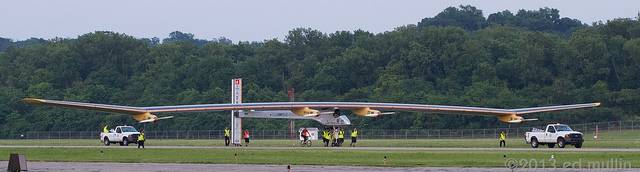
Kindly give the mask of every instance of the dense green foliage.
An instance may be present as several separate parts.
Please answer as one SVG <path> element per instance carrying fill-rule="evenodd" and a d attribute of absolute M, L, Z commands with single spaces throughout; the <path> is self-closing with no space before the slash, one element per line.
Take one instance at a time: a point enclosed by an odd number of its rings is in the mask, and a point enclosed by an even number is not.
<path fill-rule="evenodd" d="M 291 30 L 283 41 L 273 40 L 234 43 L 224 38 L 212 40 L 194 39 L 192 34 L 175 32 L 161 42 L 159 38 L 141 39 L 119 33 L 99 31 L 70 39 L 56 39 L 23 43 L 0 40 L 0 115 L 1 135 L 33 130 L 99 130 L 103 124 L 134 124 L 133 120 L 126 116 L 87 111 L 25 105 L 18 100 L 28 97 L 139 106 L 209 103 L 228 103 L 230 98 L 230 80 L 235 77 L 244 78 L 244 102 L 287 101 L 286 88 L 293 87 L 296 91 L 296 101 L 359 101 L 440 104 L 510 108 L 557 104 L 603 102 L 603 106 L 595 109 L 537 115 L 542 121 L 581 122 L 615 120 L 636 118 L 640 105 L 640 22 L 636 19 L 618 19 L 586 25 L 574 19 L 560 18 L 557 10 L 547 8 L 534 11 L 521 10 L 515 15 L 508 11 L 492 14 L 486 19 L 479 10 L 469 6 L 448 8 L 433 18 L 426 18 L 417 25 L 406 25 L 387 32 L 375 34 L 360 30 L 323 33 L 313 29 L 301 28 Z M 362 128 L 440 128 L 461 127 L 476 128 L 500 125 L 495 118 L 478 116 L 437 115 L 403 112 L 398 114 L 374 118 L 353 117 L 351 122 Z M 177 118 L 152 126 L 164 129 L 221 129 L 229 124 L 228 112 L 174 114 Z M 285 129 L 287 124 L 281 120 L 248 119 L 244 126 L 253 129 Z M 298 122 L 299 126 L 318 125 L 310 121 Z"/>

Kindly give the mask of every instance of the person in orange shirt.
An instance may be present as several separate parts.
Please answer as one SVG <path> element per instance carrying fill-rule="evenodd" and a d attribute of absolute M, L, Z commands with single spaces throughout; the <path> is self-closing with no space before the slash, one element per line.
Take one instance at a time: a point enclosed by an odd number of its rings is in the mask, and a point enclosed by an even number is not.
<path fill-rule="evenodd" d="M 246 148 L 249 144 L 250 135 L 248 130 L 245 130 L 243 134 L 243 137 L 245 141 L 245 146 Z"/>

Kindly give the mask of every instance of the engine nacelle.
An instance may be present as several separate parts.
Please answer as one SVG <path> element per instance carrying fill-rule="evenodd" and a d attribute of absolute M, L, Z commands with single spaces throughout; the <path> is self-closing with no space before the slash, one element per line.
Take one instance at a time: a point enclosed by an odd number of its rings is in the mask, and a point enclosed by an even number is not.
<path fill-rule="evenodd" d="M 157 116 L 152 114 L 148 112 L 144 113 L 131 116 L 136 120 L 140 122 L 141 121 L 154 119 L 158 119 L 158 117 Z"/>
<path fill-rule="evenodd" d="M 382 114 L 382 112 L 378 110 L 374 110 L 367 107 L 368 108 L 360 108 L 352 110 L 353 113 L 360 116 L 372 117 L 376 117 Z"/>
<path fill-rule="evenodd" d="M 508 123 L 519 123 L 525 120 L 523 119 L 525 118 L 515 115 L 516 114 L 512 114 L 510 115 L 506 115 L 498 116 L 498 119 L 503 122 Z"/>
<path fill-rule="evenodd" d="M 306 107 L 302 108 L 295 108 L 290 111 L 299 116 L 311 117 L 314 117 L 320 115 L 320 111 Z"/>
<path fill-rule="evenodd" d="M 520 116 L 514 115 L 516 114 L 510 114 L 512 115 L 508 115 L 498 116 L 498 119 L 503 122 L 508 123 L 521 123 L 529 121 L 534 121 L 539 119 L 526 119 Z"/>

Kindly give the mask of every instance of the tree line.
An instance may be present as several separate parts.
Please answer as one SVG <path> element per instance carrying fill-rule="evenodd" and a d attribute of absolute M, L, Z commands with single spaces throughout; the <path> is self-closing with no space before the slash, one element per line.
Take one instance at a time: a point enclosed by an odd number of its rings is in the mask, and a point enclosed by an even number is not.
<path fill-rule="evenodd" d="M 282 40 L 276 39 L 252 42 L 234 42 L 225 38 L 207 40 L 194 38 L 193 34 L 175 31 L 166 38 L 137 38 L 121 33 L 106 31 L 98 31 L 71 38 L 40 39 L 35 37 L 21 42 L 0 37 L 0 125 L 3 129 L 0 134 L 6 136 L 28 131 L 76 131 L 99 130 L 102 125 L 136 124 L 128 115 L 26 105 L 19 100 L 26 97 L 138 106 L 148 106 L 230 102 L 230 79 L 240 77 L 244 80 L 244 102 L 288 101 L 286 89 L 295 88 L 297 101 L 353 101 L 433 104 L 512 108 L 575 103 L 602 102 L 603 106 L 593 109 L 534 115 L 543 122 L 554 121 L 572 123 L 636 119 L 640 106 L 640 25 L 638 18 L 622 18 L 588 24 L 569 18 L 560 18 L 558 10 L 547 8 L 536 10 L 505 11 L 492 14 L 485 18 L 481 10 L 471 6 L 449 7 L 436 16 L 423 19 L 419 23 L 402 26 L 382 33 L 373 33 L 361 30 L 325 33 L 309 28 L 295 28 Z M 378 129 L 481 128 L 505 125 L 490 117 L 402 112 L 375 118 L 357 117 L 347 112 L 355 127 Z M 147 126 L 153 129 L 174 129 L 178 130 L 219 129 L 229 126 L 229 112 L 175 113 L 176 118 Z M 246 119 L 243 127 L 253 129 L 286 129 L 286 122 L 282 120 Z M 299 121 L 297 126 L 319 126 L 314 121 Z"/>

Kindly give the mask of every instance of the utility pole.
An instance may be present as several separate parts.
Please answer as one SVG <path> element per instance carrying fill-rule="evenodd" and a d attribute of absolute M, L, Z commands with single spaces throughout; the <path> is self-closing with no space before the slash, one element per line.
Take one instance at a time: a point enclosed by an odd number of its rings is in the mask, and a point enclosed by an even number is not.
<path fill-rule="evenodd" d="M 288 122 L 289 134 L 291 139 L 296 139 L 297 133 L 295 129 L 295 121 L 291 119 L 289 119 Z M 290 87 L 289 87 L 287 91 L 288 97 L 290 102 L 294 102 L 295 100 L 294 96 L 295 98 L 294 88 Z"/>

